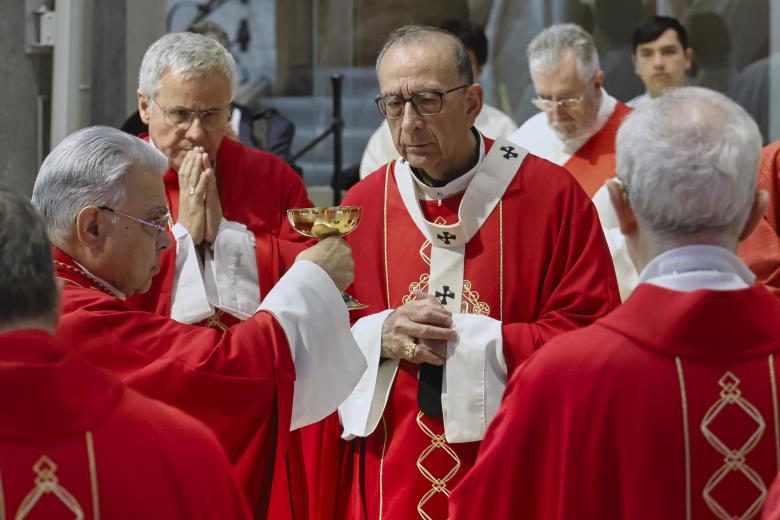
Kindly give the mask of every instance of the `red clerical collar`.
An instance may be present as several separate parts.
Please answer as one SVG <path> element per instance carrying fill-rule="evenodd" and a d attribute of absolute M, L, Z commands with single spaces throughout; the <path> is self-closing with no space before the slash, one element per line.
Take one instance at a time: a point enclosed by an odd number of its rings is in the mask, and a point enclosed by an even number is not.
<path fill-rule="evenodd" d="M 57 247 L 53 247 L 53 262 L 55 267 L 56 277 L 68 283 L 81 287 L 88 287 L 105 293 L 118 298 L 125 298 L 117 290 L 79 266 L 77 262 Z"/>

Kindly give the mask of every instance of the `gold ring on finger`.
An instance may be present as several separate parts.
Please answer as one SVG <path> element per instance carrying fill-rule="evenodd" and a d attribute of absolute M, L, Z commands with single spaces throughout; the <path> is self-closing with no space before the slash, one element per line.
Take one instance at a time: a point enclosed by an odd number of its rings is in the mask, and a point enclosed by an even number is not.
<path fill-rule="evenodd" d="M 402 350 L 403 354 L 407 359 L 411 360 L 415 357 L 417 346 L 416 342 L 411 341 L 404 344 Z"/>

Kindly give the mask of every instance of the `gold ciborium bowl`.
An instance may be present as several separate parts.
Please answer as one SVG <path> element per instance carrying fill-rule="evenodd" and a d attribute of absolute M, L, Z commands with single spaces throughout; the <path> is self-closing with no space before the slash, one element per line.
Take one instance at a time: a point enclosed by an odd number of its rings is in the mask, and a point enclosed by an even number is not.
<path fill-rule="evenodd" d="M 335 206 L 333 207 L 320 207 L 291 209 L 287 210 L 288 219 L 292 227 L 299 233 L 305 236 L 320 239 L 331 236 L 345 236 L 356 228 L 360 220 L 361 206 Z M 345 293 L 341 293 L 348 310 L 355 310 L 367 308 L 367 306 Z"/>
<path fill-rule="evenodd" d="M 356 228 L 360 220 L 361 206 L 336 206 L 334 207 L 320 207 L 293 209 L 287 211 L 288 220 L 294 229 L 305 236 L 321 239 L 328 236 L 345 236 Z"/>

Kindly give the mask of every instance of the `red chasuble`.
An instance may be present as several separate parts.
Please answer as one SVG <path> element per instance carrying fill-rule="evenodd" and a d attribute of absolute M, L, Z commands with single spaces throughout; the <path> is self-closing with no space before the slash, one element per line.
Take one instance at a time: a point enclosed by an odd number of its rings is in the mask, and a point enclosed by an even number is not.
<path fill-rule="evenodd" d="M 577 151 L 563 166 L 574 176 L 589 196 L 592 197 L 605 182 L 616 175 L 615 148 L 616 135 L 621 122 L 633 109 L 618 101 L 614 110 L 602 128 L 583 145 Z"/>
<path fill-rule="evenodd" d="M 584 326 L 613 309 L 620 301 L 611 260 L 594 207 L 569 173 L 559 166 L 529 154 L 491 215 L 466 246 L 462 304 L 462 312 L 485 315 L 503 322 L 503 346 L 509 372 L 549 339 L 562 332 Z M 451 444 L 444 441 L 442 417 L 422 416 L 417 403 L 419 365 L 402 361 L 383 416 L 374 434 L 336 447 L 337 429 L 334 419 L 321 426 L 321 467 L 311 485 L 320 500 L 320 517 L 381 519 L 447 518 L 447 494 L 474 463 L 479 442 Z M 431 247 L 411 219 L 400 196 L 391 165 L 387 173 L 384 167 L 353 187 L 344 199 L 344 204 L 364 207 L 360 225 L 347 238 L 356 254 L 355 280 L 351 292 L 360 301 L 369 305 L 366 315 L 402 305 L 417 290 L 428 292 Z M 430 222 L 456 223 L 461 196 L 444 199 L 440 207 L 436 201 L 422 201 L 423 212 Z M 339 493 L 331 490 L 338 477 Z M 339 460 L 339 449 L 344 450 L 345 459 Z M 493 142 L 486 139 L 486 150 Z"/>
<path fill-rule="evenodd" d="M 172 519 L 249 518 L 250 514 L 222 449 L 211 431 L 182 412 L 124 387 L 118 380 L 68 352 L 47 333 L 40 330 L 21 330 L 0 335 L 0 442 L 0 518 L 119 518 Z"/>
<path fill-rule="evenodd" d="M 225 219 L 243 224 L 256 236 L 256 256 L 261 298 L 265 295 L 294 261 L 298 253 L 312 242 L 293 230 L 286 217 L 286 209 L 312 206 L 301 178 L 280 157 L 248 147 L 230 138 L 223 138 L 217 153 L 217 163 L 216 176 L 223 215 Z M 136 307 L 170 316 L 176 252 L 174 246 L 161 254 L 160 274 L 155 277 L 151 288 L 146 294 L 133 296 L 131 300 Z M 174 220 L 178 221 L 179 197 L 178 173 L 170 168 L 163 175 L 169 207 Z M 220 311 L 218 319 L 226 325 L 236 324 L 238 320 Z M 148 139 L 148 135 L 142 134 L 141 138 Z"/>
<path fill-rule="evenodd" d="M 780 140 L 765 147 L 762 152 L 758 183 L 758 188 L 769 191 L 769 203 L 764 217 L 751 235 L 740 244 L 738 252 L 740 257 L 757 276 L 759 282 L 764 283 L 773 294 L 780 297 L 780 173 Z"/>
<path fill-rule="evenodd" d="M 100 282 L 89 276 L 61 251 L 55 250 L 56 276 L 64 281 L 61 319 L 56 335 L 95 365 L 108 371 L 136 390 L 180 409 L 202 421 L 214 430 L 230 458 L 253 511 L 258 517 L 293 518 L 292 508 L 305 511 L 305 496 L 291 501 L 286 462 L 295 374 L 290 349 L 281 325 L 268 313 L 262 312 L 223 332 L 210 328 L 182 324 L 156 314 L 137 310 L 126 302 L 108 294 Z"/>
<path fill-rule="evenodd" d="M 476 465 L 451 496 L 451 519 L 648 519 L 755 518 L 780 465 L 780 441 L 777 378 L 780 367 L 780 303 L 760 285 L 741 290 L 678 292 L 643 283 L 620 308 L 588 328 L 559 337 L 536 354 L 512 376 L 501 409 L 487 432 Z"/>

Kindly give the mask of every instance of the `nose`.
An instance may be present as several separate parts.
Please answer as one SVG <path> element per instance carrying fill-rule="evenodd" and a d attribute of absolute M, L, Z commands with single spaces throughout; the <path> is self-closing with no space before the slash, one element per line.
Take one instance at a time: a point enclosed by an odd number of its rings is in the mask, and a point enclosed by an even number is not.
<path fill-rule="evenodd" d="M 205 141 L 206 135 L 205 131 L 202 126 L 200 115 L 195 114 L 190 125 L 185 134 L 185 137 L 189 140 L 196 143 L 202 143 Z"/>
<path fill-rule="evenodd" d="M 412 133 L 414 129 L 422 126 L 421 116 L 418 115 L 411 101 L 407 101 L 404 106 L 404 110 L 401 121 L 402 130 L 407 133 Z"/>
<path fill-rule="evenodd" d="M 663 68 L 664 66 L 664 62 L 663 57 L 660 52 L 654 55 L 653 60 L 653 66 L 656 68 Z"/>

